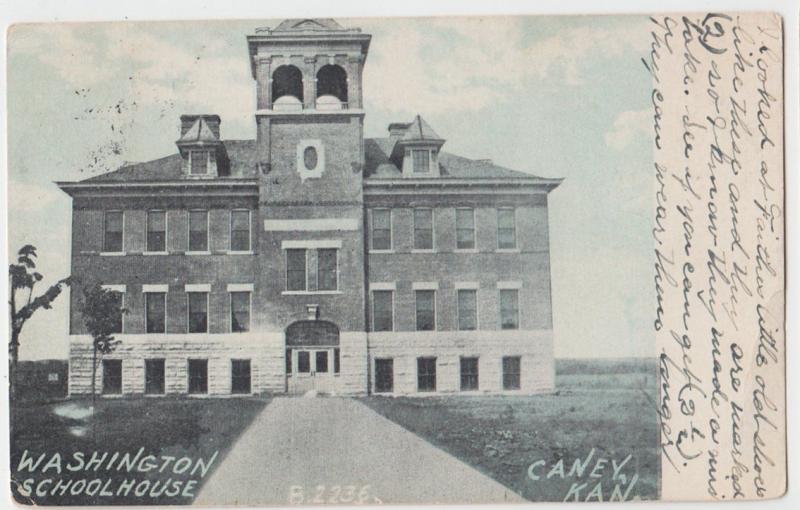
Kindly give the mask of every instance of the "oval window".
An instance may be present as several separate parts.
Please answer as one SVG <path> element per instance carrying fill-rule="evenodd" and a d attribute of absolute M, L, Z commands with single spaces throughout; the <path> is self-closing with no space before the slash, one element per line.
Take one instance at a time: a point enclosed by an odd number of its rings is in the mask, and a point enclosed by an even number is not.
<path fill-rule="evenodd" d="M 307 170 L 313 170 L 317 167 L 318 161 L 318 156 L 316 148 L 311 146 L 305 148 L 304 153 L 304 165 Z"/>

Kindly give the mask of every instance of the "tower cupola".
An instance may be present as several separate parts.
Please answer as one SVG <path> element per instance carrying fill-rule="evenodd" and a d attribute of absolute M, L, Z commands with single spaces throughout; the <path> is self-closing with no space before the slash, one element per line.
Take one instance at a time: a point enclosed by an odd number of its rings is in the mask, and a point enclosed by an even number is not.
<path fill-rule="evenodd" d="M 248 36 L 252 75 L 257 82 L 257 110 L 290 111 L 302 111 L 306 110 L 323 111 L 355 109 L 359 110 L 363 108 L 361 83 L 363 67 L 371 37 L 357 28 L 344 28 L 332 19 L 290 19 L 284 21 L 274 28 L 259 28 L 254 35 Z"/>

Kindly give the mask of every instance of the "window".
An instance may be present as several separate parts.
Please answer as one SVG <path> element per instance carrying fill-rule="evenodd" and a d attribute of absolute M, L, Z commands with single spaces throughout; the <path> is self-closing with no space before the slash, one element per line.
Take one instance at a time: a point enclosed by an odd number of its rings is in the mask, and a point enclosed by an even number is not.
<path fill-rule="evenodd" d="M 114 303 L 114 315 L 112 319 L 113 321 L 110 332 L 112 334 L 123 334 L 123 318 L 124 296 L 122 292 L 116 291 L 109 291 L 109 297 Z"/>
<path fill-rule="evenodd" d="M 317 290 L 322 291 L 336 291 L 338 286 L 337 277 L 337 249 L 319 249 L 317 253 Z"/>
<path fill-rule="evenodd" d="M 434 246 L 433 239 L 433 209 L 414 209 L 414 249 L 421 250 L 433 250 Z"/>
<path fill-rule="evenodd" d="M 285 364 L 285 368 L 287 376 L 292 374 L 292 351 L 291 347 L 286 349 Z"/>
<path fill-rule="evenodd" d="M 193 210 L 189 212 L 189 242 L 188 251 L 199 252 L 208 251 L 209 247 L 208 240 L 208 232 L 209 220 L 208 211 Z"/>
<path fill-rule="evenodd" d="M 435 291 L 431 290 L 415 290 L 416 298 L 416 331 L 428 331 L 435 330 Z"/>
<path fill-rule="evenodd" d="M 165 321 L 166 293 L 145 293 L 146 323 L 146 333 L 165 333 Z"/>
<path fill-rule="evenodd" d="M 208 293 L 202 292 L 191 292 L 187 294 L 188 298 L 188 333 L 206 333 L 208 330 L 207 322 L 208 316 Z"/>
<path fill-rule="evenodd" d="M 297 355 L 298 363 L 298 373 L 310 373 L 310 353 L 307 351 L 298 351 L 298 357 Z"/>
<path fill-rule="evenodd" d="M 318 373 L 328 373 L 328 351 L 324 350 L 320 350 L 315 352 L 315 371 Z"/>
<path fill-rule="evenodd" d="M 190 152 L 190 175 L 204 175 L 208 173 L 209 151 L 200 151 L 194 150 Z"/>
<path fill-rule="evenodd" d="M 190 359 L 188 362 L 188 373 L 189 381 L 188 393 L 193 394 L 204 394 L 208 393 L 208 360 L 202 359 Z"/>
<path fill-rule="evenodd" d="M 460 388 L 462 391 L 479 390 L 479 378 L 478 357 L 462 357 L 460 360 Z"/>
<path fill-rule="evenodd" d="M 389 393 L 393 392 L 393 359 L 375 359 L 375 393 Z"/>
<path fill-rule="evenodd" d="M 122 364 L 121 360 L 103 360 L 102 365 L 103 369 L 102 394 L 122 394 Z"/>
<path fill-rule="evenodd" d="M 477 290 L 471 289 L 458 289 L 457 294 L 458 330 L 473 330 L 477 329 Z"/>
<path fill-rule="evenodd" d="M 106 211 L 104 214 L 104 227 L 103 250 L 105 252 L 118 253 L 123 251 L 123 231 L 124 217 L 122 211 Z"/>
<path fill-rule="evenodd" d="M 145 359 L 145 394 L 165 394 L 165 359 Z"/>
<path fill-rule="evenodd" d="M 391 234 L 391 209 L 372 209 L 372 222 L 371 249 L 376 250 L 390 250 L 392 245 Z"/>
<path fill-rule="evenodd" d="M 286 249 L 287 276 L 286 289 L 289 291 L 299 291 L 306 290 L 306 249 Z"/>
<path fill-rule="evenodd" d="M 413 170 L 414 173 L 430 173 L 430 150 L 412 150 Z"/>
<path fill-rule="evenodd" d="M 514 289 L 504 289 L 500 291 L 500 301 L 501 329 L 519 329 L 518 290 Z"/>
<path fill-rule="evenodd" d="M 417 359 L 418 391 L 436 391 L 436 358 L 432 357 L 428 358 L 423 357 Z"/>
<path fill-rule="evenodd" d="M 502 357 L 503 381 L 503 389 L 508 390 L 516 390 L 520 389 L 521 369 L 521 359 L 518 355 L 511 357 Z"/>
<path fill-rule="evenodd" d="M 240 292 L 231 292 L 231 332 L 247 332 L 250 328 L 250 292 L 242 291 Z"/>
<path fill-rule="evenodd" d="M 393 331 L 393 291 L 389 290 L 383 290 L 379 291 L 373 291 L 373 331 Z"/>
<path fill-rule="evenodd" d="M 334 352 L 334 371 L 335 375 L 340 373 L 340 349 L 335 347 Z"/>
<path fill-rule="evenodd" d="M 470 208 L 460 208 L 456 210 L 456 231 L 457 249 L 475 249 L 475 231 L 474 210 Z"/>
<path fill-rule="evenodd" d="M 151 252 L 166 252 L 166 211 L 147 211 L 147 228 L 146 251 Z"/>
<path fill-rule="evenodd" d="M 497 210 L 498 229 L 497 233 L 498 239 L 498 249 L 512 249 L 516 248 L 516 235 L 515 214 L 515 210 L 511 208 L 503 208 Z"/>
<path fill-rule="evenodd" d="M 231 242 L 230 247 L 231 251 L 242 251 L 246 252 L 251 250 L 250 233 L 251 224 L 250 217 L 250 211 L 246 210 L 233 210 L 231 213 Z"/>
<path fill-rule="evenodd" d="M 232 381 L 231 392 L 235 394 L 247 394 L 251 393 L 251 364 L 250 360 L 232 360 L 231 368 L 232 372 Z"/>
<path fill-rule="evenodd" d="M 306 170 L 312 170 L 316 169 L 318 162 L 318 154 L 316 148 L 312 146 L 309 146 L 304 149 L 303 154 L 303 159 L 304 165 Z"/>

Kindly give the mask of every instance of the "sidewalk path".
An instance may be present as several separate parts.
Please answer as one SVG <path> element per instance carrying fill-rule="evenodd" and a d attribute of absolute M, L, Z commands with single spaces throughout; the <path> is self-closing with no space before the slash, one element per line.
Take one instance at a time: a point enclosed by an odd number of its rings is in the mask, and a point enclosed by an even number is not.
<path fill-rule="evenodd" d="M 367 504 L 386 503 L 480 503 L 523 502 L 522 498 L 514 492 L 385 418 L 355 400 L 343 398 L 277 398 L 268 405 L 243 434 L 205 484 L 195 501 L 195 505 L 288 505 L 302 501 L 306 505 L 337 500 L 339 505 L 349 503 L 341 500 L 368 494 Z M 345 486 L 355 486 L 354 493 L 346 494 Z M 319 495 L 324 499 L 313 500 Z"/>

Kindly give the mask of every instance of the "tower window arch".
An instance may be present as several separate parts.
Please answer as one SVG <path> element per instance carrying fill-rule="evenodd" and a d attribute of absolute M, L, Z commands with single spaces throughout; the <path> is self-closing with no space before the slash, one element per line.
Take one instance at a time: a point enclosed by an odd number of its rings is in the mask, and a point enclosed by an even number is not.
<path fill-rule="evenodd" d="M 303 83 L 302 72 L 296 66 L 290 65 L 280 65 L 274 72 L 272 76 L 272 96 L 273 108 L 278 109 L 289 109 L 302 108 L 303 98 Z"/>
<path fill-rule="evenodd" d="M 321 67 L 317 73 L 317 108 L 322 108 L 339 109 L 345 107 L 348 101 L 347 80 L 347 72 L 341 67 L 334 64 L 329 64 Z"/>

